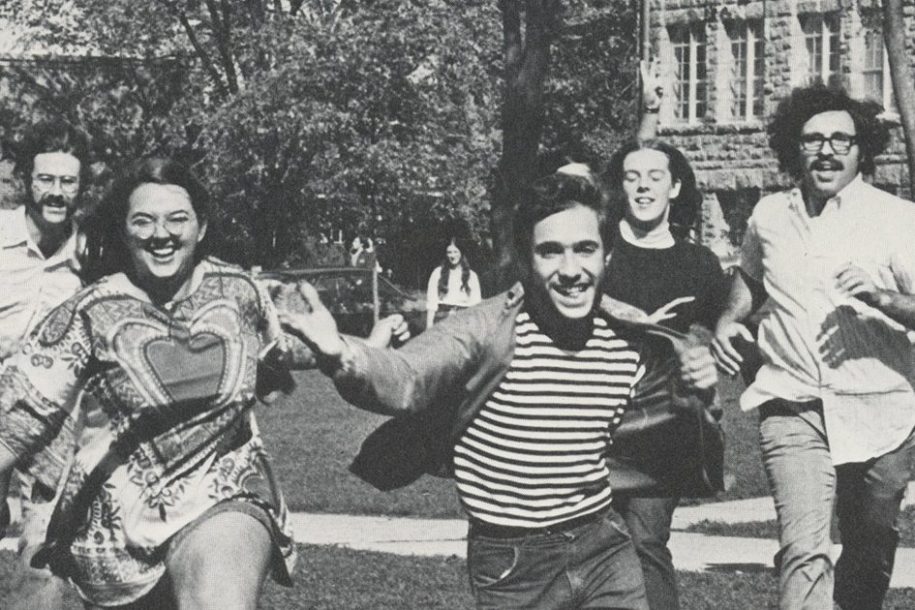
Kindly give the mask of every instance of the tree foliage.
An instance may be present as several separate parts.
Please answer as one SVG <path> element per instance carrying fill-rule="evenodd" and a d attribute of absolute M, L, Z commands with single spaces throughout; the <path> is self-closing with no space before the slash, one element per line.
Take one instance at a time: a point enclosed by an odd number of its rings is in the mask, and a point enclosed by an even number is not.
<path fill-rule="evenodd" d="M 631 43 L 628 3 L 617 0 L 567 0 L 564 12 L 560 1 L 428 0 L 422 3 L 397 0 L 148 0 L 27 0 L 28 10 L 0 16 L 18 21 L 26 46 L 57 56 L 64 53 L 113 58 L 79 63 L 45 59 L 5 74 L 7 96 L 19 101 L 1 125 L 7 137 L 38 114 L 61 113 L 80 121 L 94 137 L 98 156 L 107 168 L 146 154 L 175 154 L 189 160 L 210 185 L 217 203 L 223 256 L 247 264 L 271 265 L 309 263 L 309 248 L 317 235 L 348 235 L 360 228 L 388 242 L 386 263 L 416 282 L 439 259 L 445 234 L 457 230 L 491 251 L 505 245 L 505 232 L 490 226 L 508 221 L 517 200 L 499 191 L 499 184 L 520 185 L 533 176 L 539 143 L 567 151 L 605 149 L 615 130 L 628 127 L 624 98 Z M 518 42 L 542 40 L 557 47 L 551 81 L 549 55 L 508 44 L 505 8 L 516 11 Z M 536 79 L 528 80 L 532 57 L 541 63 Z M 521 92 L 514 106 L 505 93 Z M 510 167 L 504 163 L 508 150 L 515 153 Z M 531 16 L 548 18 L 542 29 Z"/>

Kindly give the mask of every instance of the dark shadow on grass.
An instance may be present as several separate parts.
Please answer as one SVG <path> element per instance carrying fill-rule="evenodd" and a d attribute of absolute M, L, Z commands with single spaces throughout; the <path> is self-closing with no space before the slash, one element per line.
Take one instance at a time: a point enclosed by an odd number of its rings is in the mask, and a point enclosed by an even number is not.
<path fill-rule="evenodd" d="M 749 573 L 756 574 L 771 573 L 773 570 L 772 566 L 760 563 L 714 563 L 707 566 L 706 570 L 710 572 L 723 573 Z"/>

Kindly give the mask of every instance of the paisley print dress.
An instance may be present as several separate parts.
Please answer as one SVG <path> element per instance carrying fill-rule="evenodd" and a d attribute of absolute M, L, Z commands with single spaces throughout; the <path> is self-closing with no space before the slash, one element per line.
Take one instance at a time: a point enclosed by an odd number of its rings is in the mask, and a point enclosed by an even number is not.
<path fill-rule="evenodd" d="M 71 580 L 85 599 L 97 605 L 127 604 L 148 592 L 164 574 L 163 560 L 169 539 L 218 503 L 229 500 L 251 502 L 269 516 L 275 547 L 273 577 L 286 583 L 295 557 L 285 504 L 272 474 L 252 413 L 261 354 L 285 348 L 275 310 L 267 294 L 240 269 L 208 259 L 195 268 L 190 296 L 161 307 L 153 305 L 123 274 L 110 276 L 78 293 L 49 314 L 0 378 L 0 442 L 19 457 L 18 467 L 32 474 L 45 488 L 58 491 L 46 547 L 38 554 L 56 573 Z"/>

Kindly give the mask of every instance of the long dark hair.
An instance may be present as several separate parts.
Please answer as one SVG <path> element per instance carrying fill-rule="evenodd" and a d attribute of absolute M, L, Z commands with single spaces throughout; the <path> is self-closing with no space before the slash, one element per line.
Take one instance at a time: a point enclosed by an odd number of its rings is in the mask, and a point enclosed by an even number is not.
<path fill-rule="evenodd" d="M 624 215 L 628 202 L 624 202 L 623 187 L 623 169 L 625 158 L 631 153 L 639 150 L 650 149 L 663 153 L 668 159 L 669 169 L 673 180 L 680 182 L 680 190 L 677 197 L 670 199 L 669 221 L 672 233 L 679 238 L 685 238 L 696 222 L 703 197 L 697 186 L 695 175 L 687 159 L 679 149 L 660 139 L 634 140 L 626 143 L 614 153 L 603 175 L 606 185 L 615 204 L 610 207 L 619 216 Z"/>
<path fill-rule="evenodd" d="M 86 238 L 86 254 L 84 270 L 84 277 L 89 283 L 112 273 L 126 272 L 130 259 L 124 240 L 130 195 L 140 186 L 148 183 L 179 186 L 187 192 L 200 226 L 207 225 L 207 232 L 202 241 L 196 246 L 195 255 L 198 261 L 206 255 L 213 231 L 211 216 L 210 199 L 206 189 L 187 167 L 171 159 L 147 158 L 133 163 L 115 180 L 100 204 L 84 223 Z"/>
<path fill-rule="evenodd" d="M 465 248 L 458 242 L 457 238 L 451 238 L 446 247 L 446 252 L 448 246 L 454 245 L 461 253 L 460 265 L 461 269 L 461 290 L 469 295 L 470 291 L 469 281 L 471 271 Z M 448 280 L 452 271 L 446 253 L 439 268 L 441 269 L 438 284 L 438 293 L 440 298 L 444 297 L 447 292 L 448 286 Z"/>

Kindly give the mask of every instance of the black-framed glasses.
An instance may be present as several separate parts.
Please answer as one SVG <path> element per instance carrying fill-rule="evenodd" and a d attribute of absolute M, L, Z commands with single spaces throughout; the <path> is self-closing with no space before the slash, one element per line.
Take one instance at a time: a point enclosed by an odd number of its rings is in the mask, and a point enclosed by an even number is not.
<path fill-rule="evenodd" d="M 835 154 L 840 155 L 844 155 L 848 153 L 853 145 L 857 143 L 857 135 L 840 132 L 834 132 L 830 136 L 826 136 L 820 133 L 809 133 L 800 135 L 800 146 L 805 152 L 812 153 L 819 153 L 822 149 L 825 142 L 829 142 L 830 147 Z"/>

